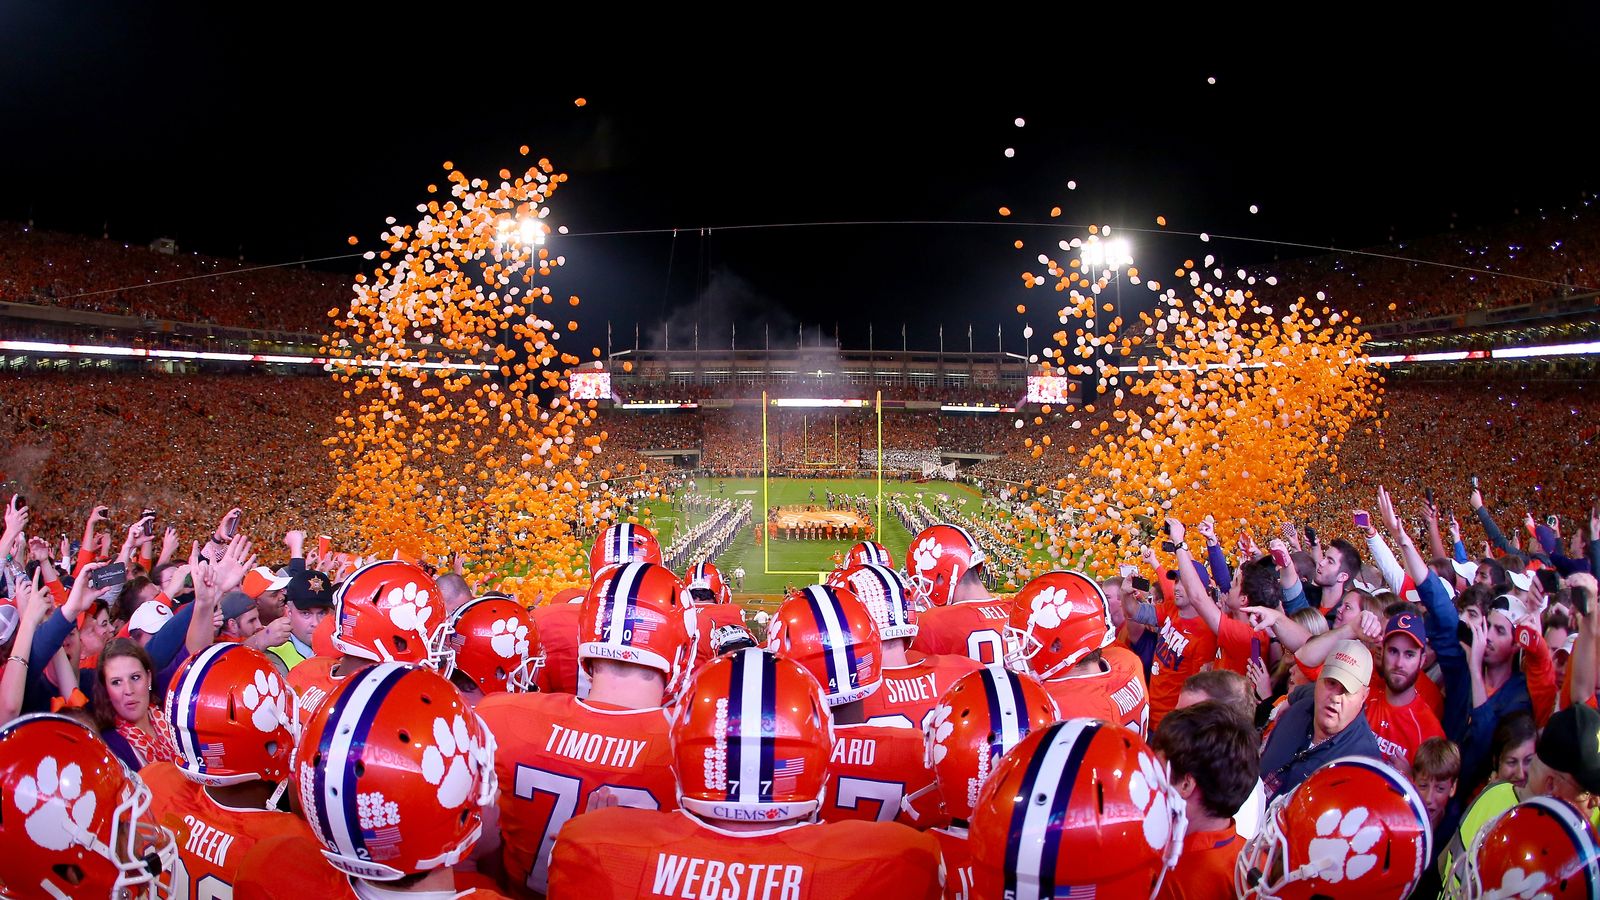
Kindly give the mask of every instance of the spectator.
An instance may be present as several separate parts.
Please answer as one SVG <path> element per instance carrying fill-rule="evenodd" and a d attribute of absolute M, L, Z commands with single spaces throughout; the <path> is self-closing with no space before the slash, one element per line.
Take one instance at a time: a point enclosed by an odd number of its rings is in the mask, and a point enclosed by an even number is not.
<path fill-rule="evenodd" d="M 1381 752 L 1363 713 L 1373 666 L 1370 652 L 1360 641 L 1342 640 L 1333 647 L 1314 686 L 1299 688 L 1269 733 L 1261 757 L 1261 770 L 1269 801 L 1292 790 L 1314 770 L 1341 756 L 1364 756 L 1379 760 Z"/>
<path fill-rule="evenodd" d="M 98 665 L 93 706 L 95 720 L 104 739 L 118 758 L 135 771 L 152 762 L 176 762 L 176 742 L 170 725 L 160 710 L 160 697 L 156 694 L 155 665 L 143 646 L 128 638 L 115 638 L 105 646 Z"/>
<path fill-rule="evenodd" d="M 1188 825 L 1177 866 L 1162 883 L 1159 898 L 1218 898 L 1232 895 L 1235 863 L 1246 839 L 1236 832 L 1233 818 L 1256 787 L 1259 762 L 1254 731 L 1238 709 L 1213 702 L 1178 708 L 1164 718 L 1151 746 L 1170 768 L 1172 783 L 1186 803 Z"/>

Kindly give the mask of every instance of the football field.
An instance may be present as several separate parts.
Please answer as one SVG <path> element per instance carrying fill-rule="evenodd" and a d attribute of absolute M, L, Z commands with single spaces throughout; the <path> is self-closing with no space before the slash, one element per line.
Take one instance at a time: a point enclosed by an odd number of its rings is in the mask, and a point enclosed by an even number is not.
<path fill-rule="evenodd" d="M 742 565 L 745 575 L 742 599 L 756 605 L 780 599 L 785 588 L 814 583 L 817 573 L 833 569 L 833 555 L 847 550 L 854 542 L 850 540 L 775 540 L 765 547 L 755 541 L 753 525 L 743 528 L 729 550 L 713 561 L 732 584 L 734 570 Z M 896 568 L 902 567 L 911 536 L 887 506 L 891 495 L 923 495 L 923 505 L 932 510 L 935 494 L 948 497 L 968 515 L 976 515 L 981 504 L 978 492 L 970 486 L 947 481 L 914 482 L 883 480 L 884 505 L 883 526 L 877 538 L 888 549 Z M 872 479 L 827 479 L 773 478 L 767 484 L 766 505 L 785 507 L 825 503 L 826 491 L 868 496 L 870 504 L 876 496 L 877 482 Z M 752 524 L 762 521 L 764 511 L 763 488 L 760 478 L 726 478 L 699 477 L 696 493 L 723 499 L 752 501 Z M 650 503 L 658 538 L 665 547 L 676 529 L 686 524 L 685 515 L 701 515 L 664 502 Z M 808 574 L 766 574 L 768 567 L 774 572 L 803 572 Z"/>

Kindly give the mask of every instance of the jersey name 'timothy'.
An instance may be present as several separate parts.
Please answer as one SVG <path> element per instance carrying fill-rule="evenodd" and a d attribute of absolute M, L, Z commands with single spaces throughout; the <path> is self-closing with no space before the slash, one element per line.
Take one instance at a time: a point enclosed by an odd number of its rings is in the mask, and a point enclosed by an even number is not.
<path fill-rule="evenodd" d="M 966 655 L 921 656 L 905 667 L 883 668 L 882 683 L 878 690 L 864 700 L 864 713 L 867 724 L 919 728 L 949 686 L 964 675 L 982 667 Z"/>
<path fill-rule="evenodd" d="M 626 710 L 585 703 L 572 694 L 498 694 L 484 699 L 476 709 L 496 738 L 496 770 L 501 786 L 499 806 L 502 855 L 508 886 L 518 896 L 537 897 L 547 891 L 549 853 L 564 825 L 586 810 L 591 793 L 604 787 L 628 808 L 675 810 L 676 784 L 672 771 L 668 721 L 662 709 Z"/>
<path fill-rule="evenodd" d="M 920 729 L 859 724 L 837 726 L 828 767 L 829 781 L 819 818 L 825 822 L 860 821 L 893 822 L 902 817 L 901 800 L 907 795 L 933 782 L 935 775 L 926 767 L 924 738 Z"/>
<path fill-rule="evenodd" d="M 242 860 L 257 843 L 279 836 L 298 836 L 313 839 L 308 824 L 293 813 L 225 807 L 210 797 L 203 786 L 191 780 L 171 763 L 156 763 L 145 767 L 140 774 L 152 794 L 150 818 L 172 831 L 179 853 L 178 862 L 172 881 L 173 900 L 208 900 L 231 895 Z"/>
<path fill-rule="evenodd" d="M 606 900 L 657 898 L 740 900 L 821 900 L 838 897 L 888 897 L 925 900 L 941 897 L 941 864 L 935 839 L 896 824 L 855 822 L 795 825 L 754 832 L 726 832 L 681 812 L 667 813 L 627 809 L 602 809 L 572 820 L 556 842 L 551 865 L 550 896 Z"/>
<path fill-rule="evenodd" d="M 1006 650 L 1004 634 L 1009 622 L 1012 606 L 1011 602 L 995 598 L 971 601 L 930 608 L 920 613 L 917 618 L 918 633 L 912 640 L 911 649 L 930 655 L 954 654 L 967 656 L 983 665 L 1004 664 Z"/>

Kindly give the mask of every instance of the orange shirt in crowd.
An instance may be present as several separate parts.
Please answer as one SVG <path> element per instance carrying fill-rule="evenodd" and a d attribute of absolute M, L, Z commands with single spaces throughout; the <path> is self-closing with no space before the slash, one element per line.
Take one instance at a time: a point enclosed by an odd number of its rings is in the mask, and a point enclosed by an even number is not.
<path fill-rule="evenodd" d="M 1175 708 L 1184 681 L 1215 660 L 1217 646 L 1216 635 L 1198 614 L 1190 618 L 1182 618 L 1175 603 L 1167 602 L 1157 607 L 1157 618 L 1160 623 L 1150 685 L 1150 710 L 1148 726 L 1150 733 L 1154 733 L 1165 714 Z"/>
<path fill-rule="evenodd" d="M 1410 702 L 1400 706 L 1390 705 L 1386 691 L 1380 686 L 1374 686 L 1368 697 L 1364 710 L 1367 721 L 1376 738 L 1385 761 L 1393 765 L 1402 760 L 1401 772 L 1409 772 L 1416 751 L 1423 741 L 1431 737 L 1444 737 L 1441 724 L 1418 693 Z M 1421 677 L 1418 684 L 1428 679 Z"/>
<path fill-rule="evenodd" d="M 931 607 L 917 616 L 918 633 L 912 640 L 911 648 L 927 655 L 955 654 L 968 656 L 983 665 L 1003 664 L 1005 660 L 1004 632 L 1009 622 L 1012 602 L 995 598 Z"/>
<path fill-rule="evenodd" d="M 551 867 L 550 896 L 606 900 L 644 898 L 756 897 L 781 898 L 882 897 L 928 900 L 941 897 L 939 848 L 934 838 L 894 823 L 852 822 L 782 826 L 756 832 L 735 833 L 716 828 L 681 812 L 671 813 L 626 809 L 601 809 L 573 820 L 556 842 Z"/>
<path fill-rule="evenodd" d="M 569 819 L 585 812 L 591 793 L 604 786 L 625 806 L 669 810 L 676 808 L 676 782 L 672 772 L 668 718 L 662 709 L 628 710 L 581 701 L 572 694 L 491 694 L 475 708 L 497 740 L 495 763 L 501 791 L 498 803 L 502 842 L 501 853 L 509 890 L 519 897 L 542 897 L 547 889 L 549 851 Z"/>
<path fill-rule="evenodd" d="M 914 651 L 908 654 L 909 665 L 902 667 L 885 667 L 882 671 L 882 685 L 863 701 L 867 724 L 896 726 L 920 729 L 925 718 L 933 709 L 949 686 L 962 676 L 979 668 L 979 664 L 965 655 L 925 656 Z"/>
<path fill-rule="evenodd" d="M 1252 630 L 1247 623 L 1223 615 L 1219 621 L 1217 640 L 1220 667 L 1244 675 L 1253 651 L 1264 655 L 1270 646 L 1270 635 L 1264 631 Z"/>
<path fill-rule="evenodd" d="M 1182 853 L 1174 869 L 1166 873 L 1157 900 L 1231 900 L 1235 895 L 1235 863 L 1246 841 L 1236 833 L 1232 820 L 1224 829 L 1190 833 L 1185 836 Z"/>

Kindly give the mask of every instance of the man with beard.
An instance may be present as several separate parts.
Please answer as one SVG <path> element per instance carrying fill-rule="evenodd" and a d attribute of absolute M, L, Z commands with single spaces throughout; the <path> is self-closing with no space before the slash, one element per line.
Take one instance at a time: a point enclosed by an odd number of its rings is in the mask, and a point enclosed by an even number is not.
<path fill-rule="evenodd" d="M 1409 773 L 1417 750 L 1426 739 L 1445 736 L 1436 716 L 1420 696 L 1416 686 L 1421 676 L 1426 640 L 1422 616 L 1413 612 L 1401 612 L 1388 619 L 1382 646 L 1381 669 L 1385 690 L 1372 692 L 1365 707 L 1366 719 L 1378 741 L 1384 760 L 1403 772 Z"/>

